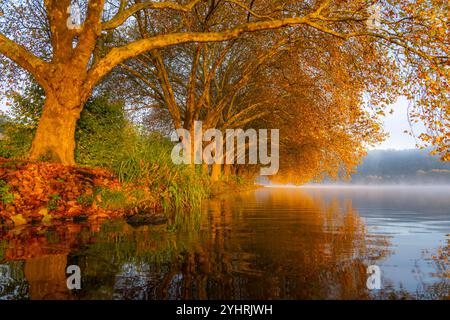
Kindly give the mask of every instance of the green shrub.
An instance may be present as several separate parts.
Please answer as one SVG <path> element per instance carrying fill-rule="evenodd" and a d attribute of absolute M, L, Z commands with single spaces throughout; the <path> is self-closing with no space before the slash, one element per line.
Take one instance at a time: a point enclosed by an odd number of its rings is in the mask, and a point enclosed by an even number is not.
<path fill-rule="evenodd" d="M 135 134 L 133 129 L 126 117 L 122 102 L 113 102 L 104 95 L 99 95 L 88 100 L 77 123 L 76 138 L 76 147 L 75 154 L 77 163 L 92 166 L 105 166 L 110 160 L 115 158 L 116 150 L 124 150 Z M 8 116 L 1 116 L 0 121 L 0 131 L 5 137 L 0 142 L 0 156 L 7 158 L 21 158 L 26 156 L 31 146 L 44 103 L 44 92 L 38 85 L 32 84 L 24 90 L 23 94 L 14 96 L 12 106 Z"/>
<path fill-rule="evenodd" d="M 4 180 L 0 180 L 0 201 L 1 201 L 5 204 L 11 203 L 14 199 L 14 195 L 8 191 L 10 191 L 10 186 L 8 186 Z"/>
<path fill-rule="evenodd" d="M 4 138 L 0 142 L 0 157 L 11 158 L 20 158 L 26 156 L 31 146 L 33 137 L 37 126 L 38 120 L 42 112 L 42 107 L 44 103 L 45 92 L 39 85 L 33 83 L 26 87 L 22 95 L 17 94 L 13 97 L 11 109 L 8 116 L 4 115 L 0 117 L 0 131 L 3 132 Z"/>
<path fill-rule="evenodd" d="M 136 132 L 127 119 L 124 110 L 123 103 L 111 102 L 105 97 L 100 96 L 89 101 L 86 105 L 77 124 L 76 137 L 77 146 L 76 149 L 76 159 L 77 163 L 90 166 L 97 166 L 108 167 L 112 161 L 117 158 L 118 153 L 126 153 L 129 145 L 134 143 L 136 136 Z"/>
<path fill-rule="evenodd" d="M 9 121 L 1 125 L 4 138 L 0 142 L 0 157 L 7 158 L 20 158 L 25 157 L 31 147 L 32 140 L 34 135 L 34 129 L 28 127 L 21 124 L 15 124 Z"/>
<path fill-rule="evenodd" d="M 61 196 L 58 194 L 53 194 L 55 195 L 50 195 L 50 199 L 51 198 L 47 205 L 47 209 L 50 211 L 57 209 L 58 201 L 61 200 Z"/>

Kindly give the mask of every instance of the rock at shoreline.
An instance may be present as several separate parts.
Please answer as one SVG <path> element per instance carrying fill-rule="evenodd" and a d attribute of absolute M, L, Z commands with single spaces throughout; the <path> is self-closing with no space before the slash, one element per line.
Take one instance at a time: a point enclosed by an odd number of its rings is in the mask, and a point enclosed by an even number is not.
<path fill-rule="evenodd" d="M 168 220 L 166 216 L 162 213 L 151 212 L 147 212 L 145 213 L 140 213 L 135 215 L 129 216 L 126 219 L 127 223 L 134 227 L 136 227 L 146 225 L 158 225 L 165 224 Z"/>

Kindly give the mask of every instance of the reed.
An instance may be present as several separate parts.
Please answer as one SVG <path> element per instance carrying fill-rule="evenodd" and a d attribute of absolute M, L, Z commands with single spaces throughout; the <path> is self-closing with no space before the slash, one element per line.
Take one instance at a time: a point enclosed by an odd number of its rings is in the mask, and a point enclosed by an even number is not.
<path fill-rule="evenodd" d="M 171 159 L 171 152 L 174 145 L 168 139 L 156 133 L 145 135 L 141 135 L 137 137 L 132 148 L 125 152 L 121 153 L 115 161 L 112 161 L 112 169 L 122 183 L 133 183 L 148 188 L 159 201 L 164 209 L 185 208 L 199 207 L 203 199 L 208 197 L 210 192 L 209 179 L 207 175 L 199 168 L 195 168 L 185 165 L 174 165 Z"/>

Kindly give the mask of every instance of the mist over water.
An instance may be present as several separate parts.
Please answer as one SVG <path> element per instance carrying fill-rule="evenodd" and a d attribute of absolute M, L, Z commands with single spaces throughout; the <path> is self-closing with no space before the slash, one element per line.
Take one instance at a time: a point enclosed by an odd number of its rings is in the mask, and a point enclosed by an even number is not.
<path fill-rule="evenodd" d="M 309 185 L 296 188 L 288 187 L 285 192 L 302 192 L 310 196 L 329 203 L 335 201 L 349 205 L 354 209 L 364 222 L 370 236 L 385 236 L 389 243 L 386 247 L 391 253 L 377 262 L 383 271 L 384 283 L 385 288 L 400 290 L 409 297 L 422 298 L 435 298 L 440 295 L 432 290 L 442 289 L 444 296 L 450 295 L 449 268 L 448 260 L 450 233 L 450 186 L 412 185 L 328 185 L 324 185 Z M 441 263 L 437 262 L 439 251 L 445 262 Z M 285 188 L 272 186 L 268 188 L 280 191 Z M 434 277 L 440 272 L 442 278 Z"/>

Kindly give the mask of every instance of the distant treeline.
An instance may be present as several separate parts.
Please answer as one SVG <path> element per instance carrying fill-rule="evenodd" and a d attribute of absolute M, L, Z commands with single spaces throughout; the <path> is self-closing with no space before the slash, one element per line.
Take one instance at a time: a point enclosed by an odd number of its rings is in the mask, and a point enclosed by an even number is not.
<path fill-rule="evenodd" d="M 377 183 L 388 184 L 407 183 L 418 184 L 422 183 L 429 184 L 433 184 L 450 183 L 450 162 L 441 162 L 438 157 L 429 155 L 430 150 L 412 150 L 371 150 L 363 160 L 362 164 L 358 166 L 356 174 L 352 175 L 352 183 Z"/>

